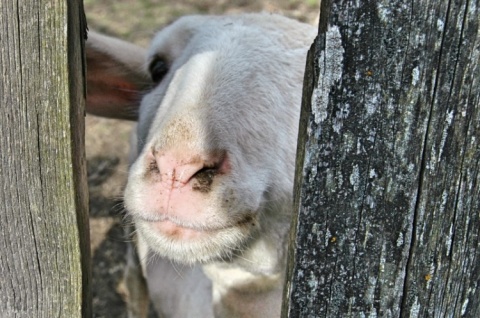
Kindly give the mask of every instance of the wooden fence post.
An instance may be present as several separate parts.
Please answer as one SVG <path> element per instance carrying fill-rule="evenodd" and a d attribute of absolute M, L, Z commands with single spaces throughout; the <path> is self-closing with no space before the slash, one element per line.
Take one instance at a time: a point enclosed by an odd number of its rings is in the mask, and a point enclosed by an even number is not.
<path fill-rule="evenodd" d="M 480 0 L 361 1 L 322 0 L 318 38 L 310 50 L 306 74 L 299 137 L 295 199 L 296 216 L 293 223 L 283 310 L 283 317 L 480 317 L 480 31 Z"/>
<path fill-rule="evenodd" d="M 0 69 L 2 73 L 0 84 L 0 317 L 91 317 L 89 282 L 90 276 L 90 261 L 88 227 L 88 197 L 85 178 L 86 174 L 84 147 L 84 99 L 82 39 L 86 29 L 82 0 L 62 0 L 48 1 L 26 0 L 2 0 L 0 4 Z"/>

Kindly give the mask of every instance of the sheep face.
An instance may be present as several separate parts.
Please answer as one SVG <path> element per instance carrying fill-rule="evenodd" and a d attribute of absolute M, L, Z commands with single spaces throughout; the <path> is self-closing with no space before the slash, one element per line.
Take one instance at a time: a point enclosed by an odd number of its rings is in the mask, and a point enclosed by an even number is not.
<path fill-rule="evenodd" d="M 233 17 L 193 17 L 183 18 L 162 30 L 154 39 L 143 63 L 147 70 L 138 76 L 144 83 L 149 76 L 152 80 L 142 97 L 138 114 L 137 155 L 130 169 L 124 200 L 126 208 L 133 218 L 137 229 L 151 250 L 172 260 L 184 263 L 206 263 L 219 260 L 230 260 L 242 255 L 262 237 L 268 235 L 274 240 L 283 240 L 289 224 L 299 108 L 300 104 L 302 77 L 307 46 L 314 36 L 311 27 L 280 17 L 265 14 Z"/>

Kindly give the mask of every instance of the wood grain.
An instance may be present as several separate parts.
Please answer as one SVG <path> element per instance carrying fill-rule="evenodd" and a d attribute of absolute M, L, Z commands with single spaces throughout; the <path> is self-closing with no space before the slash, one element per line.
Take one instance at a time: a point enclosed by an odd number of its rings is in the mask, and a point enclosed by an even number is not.
<path fill-rule="evenodd" d="M 21 1 L 5 0 L 0 3 L 0 67 L 2 71 L 0 87 L 0 161 L 0 317 L 91 317 L 90 293 L 88 286 L 90 272 L 88 236 L 88 197 L 85 178 L 84 129 L 84 98 L 82 38 L 86 28 L 81 1 Z"/>
<path fill-rule="evenodd" d="M 319 35 L 310 51 L 306 74 L 299 137 L 294 209 L 298 211 L 293 222 L 283 317 L 480 317 L 480 184 L 479 169 L 480 147 L 480 1 L 398 1 L 322 1 Z"/>

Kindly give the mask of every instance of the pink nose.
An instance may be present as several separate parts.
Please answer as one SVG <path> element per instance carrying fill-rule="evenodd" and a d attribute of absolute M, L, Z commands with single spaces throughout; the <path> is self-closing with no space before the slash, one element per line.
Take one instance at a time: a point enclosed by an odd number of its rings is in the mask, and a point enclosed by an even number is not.
<path fill-rule="evenodd" d="M 205 155 L 192 155 L 181 150 L 173 150 L 165 152 L 159 151 L 153 151 L 154 161 L 156 165 L 157 171 L 159 173 L 161 182 L 172 187 L 182 187 L 194 181 L 204 182 L 209 180 L 211 182 L 216 175 L 220 174 L 224 174 L 228 172 L 230 168 L 228 159 L 225 151 L 212 151 Z"/>

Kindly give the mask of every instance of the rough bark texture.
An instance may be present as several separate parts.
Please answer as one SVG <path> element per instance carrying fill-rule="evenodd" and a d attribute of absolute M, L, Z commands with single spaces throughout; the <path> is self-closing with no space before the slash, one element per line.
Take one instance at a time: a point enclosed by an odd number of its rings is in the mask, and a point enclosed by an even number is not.
<path fill-rule="evenodd" d="M 310 52 L 306 75 L 297 160 L 297 176 L 295 192 L 295 208 L 298 212 L 293 222 L 283 317 L 480 317 L 480 69 L 479 0 L 381 1 L 323 1 L 322 3 L 319 35 Z"/>
<path fill-rule="evenodd" d="M 84 87 L 82 75 L 82 38 L 86 27 L 81 1 L 1 0 L 0 5 L 0 68 L 2 72 L 0 84 L 0 308 L 0 317 L 91 317 L 90 292 L 88 288 L 90 260 L 88 234 L 86 175 L 84 145 Z"/>

